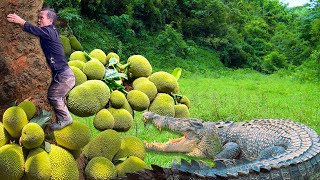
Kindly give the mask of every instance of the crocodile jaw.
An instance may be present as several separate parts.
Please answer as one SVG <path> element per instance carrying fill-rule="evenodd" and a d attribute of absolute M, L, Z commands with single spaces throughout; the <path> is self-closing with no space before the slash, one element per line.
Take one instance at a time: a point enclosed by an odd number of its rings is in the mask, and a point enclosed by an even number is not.
<path fill-rule="evenodd" d="M 158 142 L 152 143 L 144 142 L 145 148 L 149 150 L 155 151 L 170 152 L 176 152 L 189 153 L 193 151 L 197 146 L 197 144 L 196 140 L 192 140 L 185 138 L 185 136 L 182 137 L 177 139 L 175 139 L 171 140 L 165 143 L 156 143 Z"/>

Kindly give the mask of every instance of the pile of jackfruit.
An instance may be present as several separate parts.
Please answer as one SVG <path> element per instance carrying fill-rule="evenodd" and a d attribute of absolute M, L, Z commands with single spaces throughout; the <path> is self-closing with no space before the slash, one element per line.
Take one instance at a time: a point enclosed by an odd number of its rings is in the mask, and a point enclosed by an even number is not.
<path fill-rule="evenodd" d="M 64 50 L 66 56 L 70 56 L 71 53 L 75 51 L 82 51 L 83 49 L 83 48 L 80 42 L 77 38 L 76 36 L 71 33 L 67 33 L 69 34 L 61 34 L 59 35 L 61 43 L 62 43 Z"/>

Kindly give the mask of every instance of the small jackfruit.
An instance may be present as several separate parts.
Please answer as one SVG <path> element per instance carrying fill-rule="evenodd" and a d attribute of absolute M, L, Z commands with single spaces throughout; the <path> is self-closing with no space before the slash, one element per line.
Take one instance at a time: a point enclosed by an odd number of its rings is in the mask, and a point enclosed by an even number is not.
<path fill-rule="evenodd" d="M 130 56 L 127 61 L 129 63 L 129 67 L 128 70 L 131 74 L 133 78 L 146 77 L 150 76 L 152 72 L 152 67 L 148 60 L 143 56 L 141 55 L 132 55 L 134 56 Z"/>
<path fill-rule="evenodd" d="M 126 160 L 121 163 L 117 165 L 116 166 L 116 170 L 119 178 L 120 177 L 125 176 L 126 173 L 130 173 L 145 169 L 147 169 L 148 168 L 145 162 L 139 158 L 134 156 L 130 156 L 130 157 L 126 159 Z"/>
<path fill-rule="evenodd" d="M 61 147 L 57 146 L 58 145 L 51 144 L 51 150 L 49 153 L 50 160 L 51 166 L 51 174 L 50 178 L 52 179 L 67 180 L 79 180 L 79 173 L 77 164 L 74 158 L 71 153 Z"/>
<path fill-rule="evenodd" d="M 65 55 L 68 57 L 72 52 L 72 50 L 69 38 L 66 36 L 62 35 L 58 36 L 60 37 L 60 40 L 63 46 Z"/>
<path fill-rule="evenodd" d="M 25 173 L 28 179 L 31 180 L 48 180 L 50 179 L 51 171 L 51 164 L 49 155 L 46 151 L 41 148 L 38 148 L 31 150 L 28 155 L 25 164 Z"/>
<path fill-rule="evenodd" d="M 140 83 L 138 83 L 134 86 L 134 90 L 138 90 L 144 93 L 148 96 L 150 102 L 152 102 L 155 97 L 156 97 L 157 93 L 158 93 L 157 88 L 154 84 L 154 83 L 150 81 L 147 78 L 147 80 Z"/>
<path fill-rule="evenodd" d="M 94 59 L 93 59 L 89 61 L 84 65 L 83 72 L 87 75 L 88 79 L 93 79 L 100 80 L 104 77 L 105 73 L 105 68 L 103 64 L 98 60 Z"/>
<path fill-rule="evenodd" d="M 183 98 L 178 98 L 178 102 L 182 104 L 185 104 L 189 109 L 191 105 L 191 103 L 188 97 L 186 96 L 181 97 Z"/>
<path fill-rule="evenodd" d="M 144 145 L 144 143 L 138 138 L 134 136 L 127 136 L 122 138 L 120 150 L 117 153 L 114 158 L 114 160 L 117 160 L 122 158 L 131 156 L 135 156 L 143 160 L 145 160 L 144 159 L 146 155 L 146 151 Z"/>
<path fill-rule="evenodd" d="M 118 90 L 115 90 L 111 92 L 110 97 L 111 106 L 115 108 L 119 108 L 118 109 L 122 107 L 124 104 L 126 100 L 126 98 L 124 94 Z"/>
<path fill-rule="evenodd" d="M 73 72 L 75 76 L 75 86 L 77 86 L 87 81 L 87 77 L 79 68 L 72 66 L 70 66 L 70 68 Z"/>
<path fill-rule="evenodd" d="M 101 131 L 109 129 L 112 129 L 114 126 L 114 119 L 111 113 L 106 109 L 101 109 L 95 116 L 93 122 L 94 127 L 99 130 Z"/>
<path fill-rule="evenodd" d="M 81 44 L 78 40 L 74 35 L 71 35 L 69 38 L 70 44 L 72 49 L 78 51 L 82 51 L 83 49 L 82 45 Z"/>
<path fill-rule="evenodd" d="M 91 180 L 105 179 L 105 180 L 109 179 L 114 178 L 117 176 L 116 171 L 116 169 L 113 163 L 108 159 L 104 157 L 93 157 L 88 163 L 85 169 L 85 171 L 86 179 Z"/>
<path fill-rule="evenodd" d="M 91 51 L 89 55 L 90 57 L 95 58 L 100 61 L 103 65 L 106 65 L 107 61 L 106 57 L 107 59 L 107 57 L 105 53 L 100 49 L 95 49 Z"/>
<path fill-rule="evenodd" d="M 174 105 L 175 112 L 175 116 L 173 117 L 178 118 L 190 118 L 190 113 L 188 107 L 184 104 L 176 104 L 178 105 Z"/>
<path fill-rule="evenodd" d="M 1 147 L 9 142 L 10 137 L 9 136 L 9 135 L 5 129 L 2 123 L 0 121 L 0 147 Z"/>
<path fill-rule="evenodd" d="M 27 149 L 32 149 L 40 146 L 43 142 L 45 138 L 44 131 L 40 125 L 39 124 L 31 122 L 24 126 L 24 127 L 21 134 L 20 141 L 21 145 L 22 145 Z"/>
<path fill-rule="evenodd" d="M 127 99 L 129 103 L 133 110 L 140 111 L 146 110 L 149 107 L 150 103 L 148 96 L 144 93 L 138 90 L 132 90 L 127 93 Z"/>
<path fill-rule="evenodd" d="M 29 101 L 22 101 L 22 102 L 18 104 L 18 107 L 22 108 L 25 112 L 27 116 L 28 120 L 29 120 L 35 115 L 36 111 L 36 107 L 33 102 Z"/>
<path fill-rule="evenodd" d="M 69 61 L 68 64 L 70 67 L 73 66 L 79 68 L 82 72 L 83 70 L 83 68 L 85 64 L 85 62 L 78 60 L 71 60 L 73 61 Z"/>
<path fill-rule="evenodd" d="M 163 116 L 174 117 L 175 113 L 174 105 L 174 101 L 172 97 L 170 95 L 163 93 L 158 93 L 154 100 L 153 101 L 150 105 L 149 107 L 149 111 L 150 111 Z"/>
<path fill-rule="evenodd" d="M 120 108 L 122 109 L 117 109 L 110 107 L 108 109 L 110 113 L 111 113 L 114 118 L 114 122 L 115 121 L 113 129 L 119 132 L 123 132 L 128 131 L 131 127 L 133 123 L 133 117 L 127 110 Z"/>
<path fill-rule="evenodd" d="M 3 120 L 2 118 L 4 128 L 6 129 L 10 136 L 15 137 L 13 138 L 18 138 L 21 136 L 21 132 L 23 128 L 28 122 L 27 116 L 23 109 L 17 106 L 14 106 L 7 109 L 6 110 L 3 115 Z"/>
<path fill-rule="evenodd" d="M 176 78 L 172 75 L 168 73 L 163 71 L 159 71 L 152 74 L 149 78 L 150 81 L 154 83 L 157 88 L 157 91 L 160 93 L 164 93 L 171 94 L 169 93 L 176 91 L 174 90 L 178 87 L 178 83 Z"/>
<path fill-rule="evenodd" d="M 23 177 L 24 171 L 24 163 L 25 165 L 24 157 L 22 149 L 22 147 L 16 144 L 9 144 L 2 146 L 0 149 L 0 174 L 1 180 L 19 180 Z"/>
<path fill-rule="evenodd" d="M 69 60 L 70 61 L 79 60 L 85 63 L 89 60 L 87 59 L 84 52 L 80 51 L 75 51 L 70 55 Z"/>
<path fill-rule="evenodd" d="M 109 60 L 112 58 L 118 59 L 117 60 L 117 62 L 120 62 L 120 57 L 118 56 L 119 55 L 113 52 L 111 52 L 107 54 L 109 55 L 106 56 L 106 64 L 109 64 Z"/>

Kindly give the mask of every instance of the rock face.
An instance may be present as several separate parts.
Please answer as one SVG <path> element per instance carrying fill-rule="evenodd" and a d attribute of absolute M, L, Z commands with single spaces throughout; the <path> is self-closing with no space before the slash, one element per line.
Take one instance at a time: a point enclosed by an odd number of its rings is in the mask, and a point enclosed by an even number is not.
<path fill-rule="evenodd" d="M 47 98 L 47 90 L 51 81 L 51 71 L 47 64 L 40 45 L 39 38 L 25 32 L 17 24 L 10 23 L 6 20 L 6 16 L 10 13 L 15 13 L 31 23 L 36 24 L 38 13 L 42 6 L 44 0 L 1 0 L 0 7 L 0 77 L 0 122 L 2 119 L 3 112 L 10 106 L 12 102 L 17 100 L 19 102 L 23 101 L 24 99 L 31 98 L 31 101 L 35 103 L 38 108 L 44 109 L 52 112 L 51 106 L 49 104 Z"/>

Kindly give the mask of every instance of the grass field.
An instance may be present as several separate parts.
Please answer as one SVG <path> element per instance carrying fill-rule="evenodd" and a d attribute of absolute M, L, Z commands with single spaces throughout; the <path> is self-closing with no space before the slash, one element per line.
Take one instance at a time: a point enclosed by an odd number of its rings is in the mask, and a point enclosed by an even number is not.
<path fill-rule="evenodd" d="M 191 74 L 183 75 L 179 80 L 181 94 L 185 95 L 190 99 L 191 103 L 190 113 L 192 118 L 198 118 L 209 121 L 229 120 L 236 121 L 247 121 L 252 119 L 265 118 L 275 118 L 288 119 L 300 122 L 309 126 L 315 130 L 320 135 L 320 84 L 304 83 L 276 76 L 269 76 L 248 70 L 239 70 L 231 71 L 227 70 L 207 75 Z M 161 132 L 151 125 L 145 126 L 142 122 L 141 113 L 135 113 L 135 121 L 133 127 L 122 135 L 133 135 L 139 137 L 142 141 L 153 142 L 151 141 L 164 142 L 172 138 L 176 138 L 181 135 L 168 132 Z M 165 167 L 170 166 L 173 160 L 180 161 L 181 158 L 188 159 L 192 159 L 184 155 L 176 153 L 174 154 L 168 153 L 148 152 L 145 160 L 148 165 L 155 164 Z M 98 133 L 94 128 L 92 124 L 93 117 L 85 118 L 73 117 L 79 121 L 88 124 L 92 130 L 93 136 Z"/>

